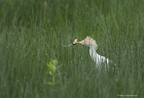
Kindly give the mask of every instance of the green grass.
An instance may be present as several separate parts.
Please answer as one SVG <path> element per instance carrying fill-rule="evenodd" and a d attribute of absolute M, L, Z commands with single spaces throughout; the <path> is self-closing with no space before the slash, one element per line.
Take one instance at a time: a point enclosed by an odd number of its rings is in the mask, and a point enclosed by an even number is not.
<path fill-rule="evenodd" d="M 80 0 L 8 0 L 1 0 L 0 3 L 0 98 L 115 98 L 119 95 L 138 95 L 138 98 L 143 98 L 144 92 L 144 68 L 143 64 L 144 62 L 143 58 L 144 50 L 144 10 L 144 0 Z M 87 36 L 92 36 L 97 42 L 99 47 L 97 51 L 98 53 L 107 57 L 114 61 L 120 69 L 119 73 L 111 71 L 105 72 L 105 70 L 99 71 L 95 68 L 95 64 L 89 55 L 89 47 L 77 45 L 65 48 L 62 45 L 70 44 L 76 37 L 79 41 L 83 39 Z M 47 64 L 55 58 L 57 61 L 57 67 L 56 74 L 61 74 L 55 77 L 55 81 L 59 81 L 54 85 L 50 85 L 46 83 L 52 80 Z"/>

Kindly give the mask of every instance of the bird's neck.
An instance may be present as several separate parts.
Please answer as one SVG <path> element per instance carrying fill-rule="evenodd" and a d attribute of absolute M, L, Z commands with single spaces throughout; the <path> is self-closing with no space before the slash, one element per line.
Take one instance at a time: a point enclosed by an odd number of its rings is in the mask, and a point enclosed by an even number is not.
<path fill-rule="evenodd" d="M 99 62 L 100 55 L 96 52 L 96 49 L 92 46 L 90 46 L 90 50 L 89 50 L 91 58 L 96 62 L 97 65 Z"/>
<path fill-rule="evenodd" d="M 96 49 L 92 46 L 90 46 L 90 50 L 88 51 L 90 51 L 90 55 L 92 59 L 96 62 L 96 66 L 102 65 L 100 64 L 104 62 L 108 63 L 108 59 L 103 56 L 99 55 L 96 51 Z"/>

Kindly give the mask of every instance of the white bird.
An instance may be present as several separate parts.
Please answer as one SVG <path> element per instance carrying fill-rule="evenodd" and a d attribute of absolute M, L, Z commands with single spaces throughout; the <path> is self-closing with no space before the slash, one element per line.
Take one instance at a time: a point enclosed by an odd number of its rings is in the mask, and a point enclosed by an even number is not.
<path fill-rule="evenodd" d="M 108 68 L 109 67 L 108 63 L 109 65 L 109 59 L 103 56 L 99 55 L 96 51 L 98 47 L 98 46 L 95 40 L 92 38 L 88 36 L 85 38 L 85 39 L 79 42 L 78 43 L 76 38 L 75 41 L 71 44 L 73 45 L 78 44 L 85 45 L 90 47 L 89 52 L 90 52 L 90 56 L 96 63 L 96 67 L 98 68 L 104 65 L 104 67 Z"/>

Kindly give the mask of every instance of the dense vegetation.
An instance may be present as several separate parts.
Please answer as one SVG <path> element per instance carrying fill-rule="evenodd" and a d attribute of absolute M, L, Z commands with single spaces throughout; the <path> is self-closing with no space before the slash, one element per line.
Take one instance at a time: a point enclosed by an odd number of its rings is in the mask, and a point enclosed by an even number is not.
<path fill-rule="evenodd" d="M 144 92 L 144 65 L 143 67 L 144 59 L 144 0 L 1 0 L 0 3 L 0 98 L 115 98 L 119 95 L 135 95 L 139 98 L 143 98 Z M 120 69 L 119 72 L 113 72 L 112 70 L 105 72 L 105 70 L 98 71 L 95 67 L 95 64 L 89 55 L 89 47 L 78 45 L 66 48 L 61 45 L 66 45 L 71 43 L 77 37 L 79 41 L 83 39 L 87 36 L 91 36 L 96 40 L 99 47 L 97 52 L 102 55 L 109 58 L 116 63 L 118 68 Z"/>

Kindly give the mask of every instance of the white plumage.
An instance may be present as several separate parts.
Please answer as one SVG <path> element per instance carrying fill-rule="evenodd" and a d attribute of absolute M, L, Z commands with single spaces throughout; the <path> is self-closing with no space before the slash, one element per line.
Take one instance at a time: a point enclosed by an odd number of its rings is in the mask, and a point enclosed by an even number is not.
<path fill-rule="evenodd" d="M 95 40 L 92 38 L 88 36 L 85 38 L 85 39 L 79 42 L 75 42 L 77 41 L 77 39 L 73 42 L 73 46 L 75 44 L 80 44 L 85 45 L 90 47 L 89 51 L 90 55 L 90 56 L 96 63 L 96 67 L 98 67 L 98 68 L 102 65 L 104 65 L 107 69 L 109 66 L 108 67 L 109 61 L 109 59 L 103 56 L 99 55 L 96 51 L 98 47 L 98 46 Z"/>

